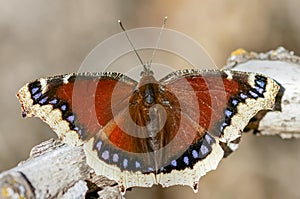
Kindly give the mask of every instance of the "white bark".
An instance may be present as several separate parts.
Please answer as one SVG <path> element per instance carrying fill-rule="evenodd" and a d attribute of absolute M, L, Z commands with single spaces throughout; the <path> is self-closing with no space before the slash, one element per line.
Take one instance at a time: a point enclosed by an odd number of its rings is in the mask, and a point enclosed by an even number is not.
<path fill-rule="evenodd" d="M 4 172 L 0 174 L 0 198 L 62 198 L 66 199 L 81 198 L 85 198 L 86 193 L 90 191 L 95 193 L 99 192 L 99 198 L 121 198 L 120 192 L 118 187 L 114 181 L 111 181 L 101 176 L 95 176 L 92 169 L 86 164 L 86 160 L 84 152 L 81 147 L 72 147 L 52 139 L 33 148 L 29 159 L 21 163 L 16 167 Z M 92 191 L 87 182 L 88 181 L 97 185 L 98 189 Z"/>

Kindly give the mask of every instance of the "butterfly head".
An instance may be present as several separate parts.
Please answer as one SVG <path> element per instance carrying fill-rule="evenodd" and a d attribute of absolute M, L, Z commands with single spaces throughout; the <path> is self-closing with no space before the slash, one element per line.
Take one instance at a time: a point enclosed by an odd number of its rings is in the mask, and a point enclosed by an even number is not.
<path fill-rule="evenodd" d="M 142 78 L 144 76 L 153 76 L 154 74 L 150 67 L 151 66 L 151 62 L 144 64 L 143 65 L 144 70 L 140 73 L 140 77 Z"/>

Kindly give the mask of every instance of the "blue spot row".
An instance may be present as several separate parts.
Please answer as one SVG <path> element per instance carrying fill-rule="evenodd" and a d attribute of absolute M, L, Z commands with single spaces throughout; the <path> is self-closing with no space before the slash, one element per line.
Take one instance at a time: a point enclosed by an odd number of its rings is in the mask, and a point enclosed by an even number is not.
<path fill-rule="evenodd" d="M 38 104 L 42 106 L 45 105 L 49 104 L 53 106 L 53 109 L 59 109 L 62 113 L 62 119 L 68 122 L 69 124 L 70 129 L 76 131 L 81 139 L 85 139 L 86 136 L 84 134 L 85 131 L 81 128 L 75 125 L 76 118 L 74 114 L 69 110 L 69 105 L 65 102 L 54 97 L 53 96 L 53 92 L 54 94 L 55 90 L 51 90 L 51 92 L 47 92 L 43 94 L 42 93 L 41 89 L 41 85 L 39 81 L 34 81 L 36 82 L 33 82 L 28 85 L 28 89 L 31 95 L 32 101 L 33 99 L 33 104 Z"/>
<path fill-rule="evenodd" d="M 256 75 L 255 78 L 256 78 L 255 81 L 255 85 L 254 89 L 258 94 L 261 97 L 263 97 L 263 93 L 265 92 L 267 82 L 267 78 L 259 75 Z"/>
<path fill-rule="evenodd" d="M 33 82 L 28 85 L 28 89 L 34 102 L 34 104 L 38 103 L 39 98 L 42 96 L 41 86 L 39 81 L 34 81 L 36 82 Z"/>
<path fill-rule="evenodd" d="M 151 173 L 155 172 L 155 168 L 150 165 L 143 165 L 141 161 L 140 161 L 133 155 L 129 153 L 125 153 L 120 150 L 114 149 L 110 144 L 105 141 L 98 139 L 95 140 L 93 150 L 97 151 L 98 157 L 103 161 L 110 165 L 114 165 L 122 170 L 133 171 L 140 171 L 144 173 Z M 171 159 L 167 166 L 163 167 L 156 171 L 157 174 L 161 172 L 166 173 L 170 172 L 175 169 L 176 170 L 182 170 L 186 168 L 192 168 L 197 162 L 202 160 L 208 156 L 211 153 L 212 149 L 211 145 L 216 142 L 214 138 L 208 134 L 206 132 L 204 136 L 197 142 L 190 146 L 179 158 L 175 159 Z M 153 164 L 154 167 L 154 161 Z"/>
<path fill-rule="evenodd" d="M 204 137 L 196 143 L 190 146 L 179 158 L 171 160 L 169 164 L 169 165 L 166 166 L 161 168 L 158 172 L 168 173 L 175 169 L 176 170 L 183 170 L 187 168 L 192 168 L 197 162 L 202 160 L 208 156 L 211 153 L 212 149 L 211 145 L 215 142 L 214 138 L 208 134 L 206 133 Z"/>
<path fill-rule="evenodd" d="M 225 127 L 230 125 L 231 121 L 231 119 L 234 115 L 236 112 L 236 108 L 239 102 L 240 102 L 239 100 L 235 98 L 231 98 L 231 100 L 229 100 L 229 103 L 232 105 L 230 106 L 224 110 L 224 114 L 225 116 L 224 120 L 220 125 L 220 132 L 222 133 Z"/>
<path fill-rule="evenodd" d="M 92 149 L 96 150 L 99 158 L 104 161 L 108 164 L 116 165 L 117 166 L 122 170 L 124 170 L 137 171 L 141 169 L 141 162 L 137 160 L 134 160 L 131 158 L 122 157 L 122 156 L 120 151 L 111 149 L 111 147 L 108 147 L 107 144 L 104 143 L 104 141 L 98 139 L 94 144 L 94 148 Z M 151 167 L 150 167 L 146 169 L 148 172 L 152 172 L 151 169 Z"/>
<path fill-rule="evenodd" d="M 263 93 L 265 92 L 267 82 L 267 78 L 259 75 L 256 75 L 255 78 L 255 84 L 254 88 L 251 88 L 251 90 L 249 92 L 252 97 L 256 99 L 256 98 L 261 97 L 263 97 Z"/>
<path fill-rule="evenodd" d="M 219 128 L 221 132 L 222 134 L 223 132 L 225 127 L 230 125 L 231 121 L 231 119 L 234 115 L 236 112 L 236 108 L 240 102 L 244 102 L 247 98 L 252 98 L 256 99 L 259 97 L 263 97 L 263 93 L 265 92 L 265 88 L 267 83 L 267 78 L 259 75 L 256 75 L 255 78 L 254 83 L 255 81 L 255 86 L 251 88 L 250 88 L 248 92 L 240 92 L 237 96 L 233 97 L 231 97 L 228 103 L 228 108 L 225 109 L 224 112 L 225 117 L 223 122 L 221 123 Z"/>

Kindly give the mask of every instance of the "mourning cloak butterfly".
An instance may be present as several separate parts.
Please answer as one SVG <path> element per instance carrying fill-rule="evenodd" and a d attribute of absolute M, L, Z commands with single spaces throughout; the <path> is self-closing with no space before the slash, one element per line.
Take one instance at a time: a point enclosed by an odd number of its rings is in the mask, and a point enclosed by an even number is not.
<path fill-rule="evenodd" d="M 118 182 L 123 195 L 127 188 L 136 186 L 149 187 L 156 183 L 165 187 L 176 185 L 187 185 L 197 191 L 199 179 L 209 171 L 216 169 L 219 162 L 228 151 L 236 149 L 243 129 L 252 117 L 261 110 L 272 110 L 274 105 L 279 86 L 275 81 L 260 74 L 233 71 L 203 70 L 186 69 L 171 73 L 159 81 L 154 78 L 151 69 L 143 70 L 139 83 L 120 73 L 107 72 L 103 73 L 88 73 L 70 74 L 38 79 L 23 86 L 17 94 L 23 110 L 23 117 L 39 117 L 50 126 L 65 143 L 73 145 L 84 145 L 88 163 L 99 175 L 103 175 Z"/>

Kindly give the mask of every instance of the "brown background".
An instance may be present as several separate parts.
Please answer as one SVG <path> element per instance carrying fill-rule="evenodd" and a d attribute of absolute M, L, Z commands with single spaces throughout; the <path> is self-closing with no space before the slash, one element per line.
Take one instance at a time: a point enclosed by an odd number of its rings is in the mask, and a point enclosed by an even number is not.
<path fill-rule="evenodd" d="M 121 18 L 128 28 L 133 28 L 147 26 L 160 26 L 163 17 L 167 15 L 169 19 L 167 27 L 184 33 L 192 37 L 203 45 L 210 54 L 218 66 L 224 65 L 230 52 L 240 47 L 250 50 L 259 51 L 266 51 L 281 46 L 300 54 L 300 30 L 299 13 L 300 2 L 296 0 L 264 0 L 242 1 L 233 0 L 213 1 L 204 0 L 198 1 L 181 1 L 177 0 L 159 1 L 118 0 L 108 1 L 73 1 L 69 0 L 63 1 L 55 0 L 49 1 L 27 0 L 29 1 L 4 0 L 0 2 L 0 65 L 1 69 L 0 88 L 1 95 L 0 112 L 0 171 L 13 167 L 20 161 L 26 159 L 31 148 L 40 142 L 56 136 L 49 127 L 38 119 L 21 119 L 20 104 L 14 96 L 18 89 L 28 81 L 44 76 L 67 73 L 76 72 L 86 55 L 99 43 L 113 34 L 121 32 L 116 20 Z M 127 198 L 203 198 L 254 198 L 258 199 L 269 198 L 300 198 L 300 166 L 300 140 L 282 140 L 277 137 L 256 137 L 252 135 L 245 135 L 238 151 L 221 163 L 217 170 L 208 174 L 200 180 L 199 194 L 194 194 L 190 188 L 180 186 L 163 189 L 159 187 L 145 189 L 135 188 L 127 194 Z"/>

